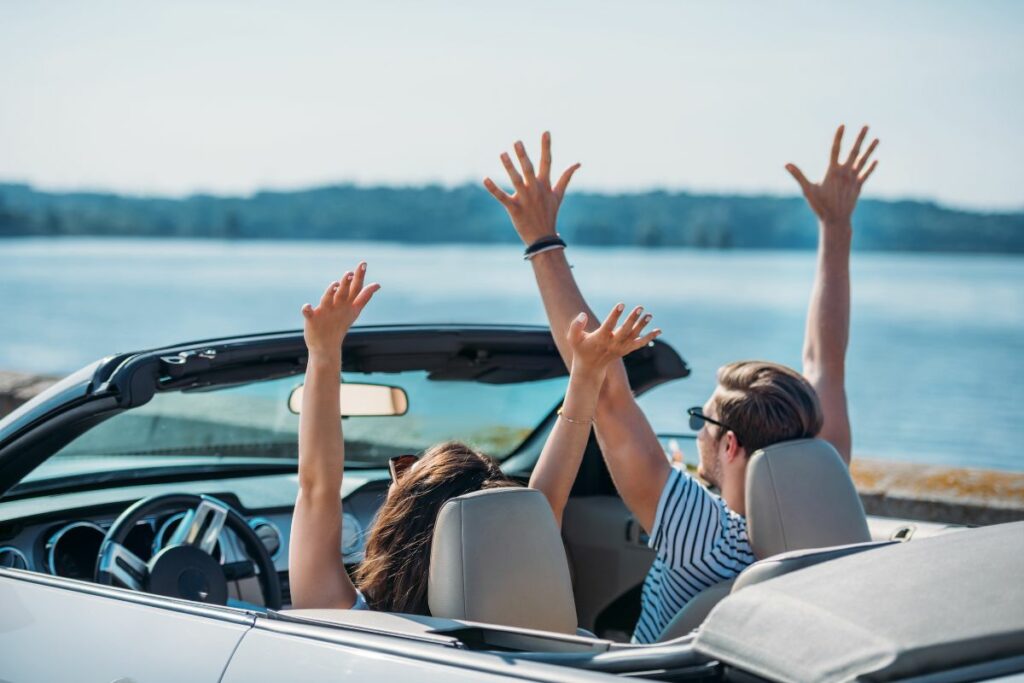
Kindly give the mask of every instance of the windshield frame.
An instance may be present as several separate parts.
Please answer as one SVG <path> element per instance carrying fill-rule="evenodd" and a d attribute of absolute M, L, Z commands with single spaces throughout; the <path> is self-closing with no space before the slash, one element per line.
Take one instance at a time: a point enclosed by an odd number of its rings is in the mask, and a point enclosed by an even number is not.
<path fill-rule="evenodd" d="M 0 420 L 0 498 L 24 477 L 75 437 L 117 414 L 148 403 L 154 396 L 165 391 L 244 383 L 253 380 L 304 373 L 307 354 L 301 329 L 186 342 L 144 351 L 120 353 L 90 365 L 71 384 L 69 391 L 52 398 L 52 405 L 42 407 L 36 399 L 13 416 Z M 564 377 L 568 375 L 548 328 L 534 325 L 414 324 L 353 327 L 346 338 L 343 352 L 344 370 L 391 372 L 404 368 L 426 368 L 443 376 L 497 384 L 531 378 Z M 652 387 L 691 374 L 688 365 L 672 347 L 660 339 L 624 359 L 631 386 L 638 395 Z"/>

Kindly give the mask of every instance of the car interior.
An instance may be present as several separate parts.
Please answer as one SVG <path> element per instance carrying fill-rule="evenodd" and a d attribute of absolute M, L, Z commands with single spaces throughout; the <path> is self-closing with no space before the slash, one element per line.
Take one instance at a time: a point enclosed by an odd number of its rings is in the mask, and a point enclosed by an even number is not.
<path fill-rule="evenodd" d="M 428 582 L 429 616 L 346 610 L 290 610 L 287 563 L 291 512 L 297 492 L 296 437 L 304 357 L 301 334 L 283 334 L 224 340 L 110 358 L 89 371 L 85 399 L 70 411 L 58 436 L 44 434 L 22 451 L 37 460 L 0 499 L 0 566 L 250 610 L 272 620 L 326 625 L 473 649 L 513 652 L 547 662 L 585 654 L 587 665 L 615 671 L 614 653 L 657 647 L 628 645 L 640 608 L 640 589 L 654 556 L 646 534 L 617 495 L 594 438 L 590 442 L 559 531 L 544 496 L 527 488 L 478 491 L 447 501 L 436 522 Z M 451 438 L 466 440 L 502 461 L 505 472 L 526 482 L 557 412 L 566 374 L 546 328 L 404 328 L 355 330 L 345 349 L 343 396 L 349 383 L 364 399 L 343 406 L 347 459 L 343 488 L 343 534 L 339 547 L 350 572 L 361 561 L 367 532 L 388 488 L 387 458 Z M 954 531 L 957 527 L 867 517 L 845 466 L 830 444 L 814 439 L 777 444 L 751 456 L 746 493 L 749 535 L 758 561 L 731 581 L 711 587 L 685 606 L 659 637 L 659 642 L 684 643 L 723 599 L 775 577 L 830 560 L 905 541 Z M 669 345 L 659 342 L 625 359 L 637 394 L 689 374 L 684 362 Z M 200 561 L 176 547 L 202 554 L 220 580 L 168 585 L 177 563 Z"/>

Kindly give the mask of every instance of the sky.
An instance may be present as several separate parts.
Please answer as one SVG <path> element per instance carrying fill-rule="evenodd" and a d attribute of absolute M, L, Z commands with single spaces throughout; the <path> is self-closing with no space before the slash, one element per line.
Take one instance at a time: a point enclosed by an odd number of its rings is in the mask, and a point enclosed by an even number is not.
<path fill-rule="evenodd" d="M 1024 210 L 1024 3 L 947 1 L 770 3 L 604 2 L 301 2 L 69 2 L 0 2 L 0 182 L 26 182 L 49 190 L 85 189 L 173 196 L 198 192 L 234 194 L 347 182 L 363 184 L 460 184 L 503 172 L 497 156 L 519 138 L 536 150 L 542 130 L 553 132 L 555 168 L 581 161 L 573 188 L 629 193 L 654 188 L 700 192 L 794 194 L 797 188 L 782 166 L 794 161 L 812 178 L 823 173 L 833 130 L 841 122 L 851 129 L 868 122 L 880 139 L 879 167 L 864 196 L 927 199 L 953 206 L 987 210 Z"/>

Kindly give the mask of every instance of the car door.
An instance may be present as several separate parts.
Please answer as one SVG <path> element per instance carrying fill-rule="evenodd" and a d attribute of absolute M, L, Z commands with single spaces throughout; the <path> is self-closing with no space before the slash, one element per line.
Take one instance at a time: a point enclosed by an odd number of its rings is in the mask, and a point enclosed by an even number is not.
<path fill-rule="evenodd" d="M 563 517 L 562 532 L 573 575 L 577 611 L 580 627 L 590 630 L 599 636 L 615 640 L 628 640 L 639 614 L 639 590 L 654 559 L 654 551 L 647 546 L 647 535 L 620 498 L 616 496 L 589 496 L 569 499 Z"/>
<path fill-rule="evenodd" d="M 340 628 L 323 625 L 260 617 L 244 636 L 224 673 L 221 683 L 280 683 L 284 681 L 301 681 L 305 683 L 333 683 L 337 681 L 367 681 L 383 683 L 496 683 L 528 680 L 537 683 L 596 683 L 618 680 L 607 674 L 519 659 L 498 651 L 476 652 L 457 642 L 449 635 L 428 632 L 415 635 L 388 632 L 387 628 Z"/>
<path fill-rule="evenodd" d="M 0 569 L 0 679 L 22 683 L 62 681 L 109 681 L 217 683 L 239 641 L 252 624 L 253 616 L 241 611 L 206 606 L 18 570 Z"/>

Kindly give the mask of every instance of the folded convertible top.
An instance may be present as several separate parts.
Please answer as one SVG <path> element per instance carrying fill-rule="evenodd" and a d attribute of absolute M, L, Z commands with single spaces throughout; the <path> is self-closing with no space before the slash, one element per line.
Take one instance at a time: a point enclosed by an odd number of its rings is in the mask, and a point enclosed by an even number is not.
<path fill-rule="evenodd" d="M 776 681 L 809 681 L 888 680 L 956 668 L 1024 654 L 1024 521 L 930 537 L 827 562 L 741 590 L 723 601 L 707 618 L 695 641 L 696 651 L 748 672 Z"/>

